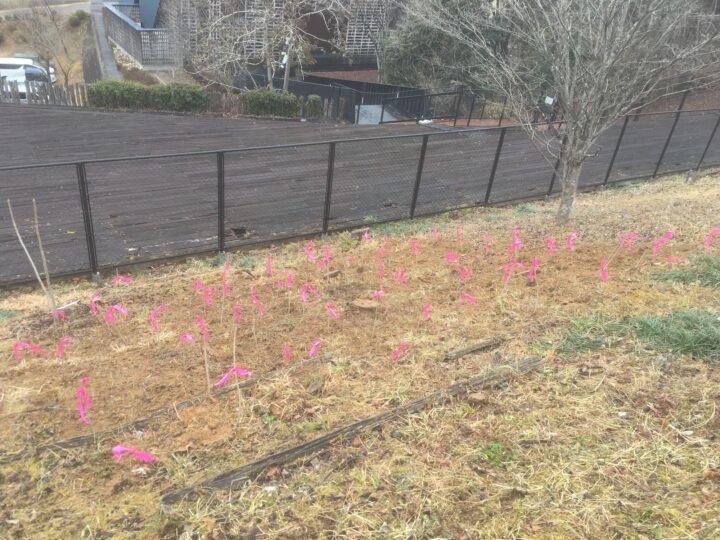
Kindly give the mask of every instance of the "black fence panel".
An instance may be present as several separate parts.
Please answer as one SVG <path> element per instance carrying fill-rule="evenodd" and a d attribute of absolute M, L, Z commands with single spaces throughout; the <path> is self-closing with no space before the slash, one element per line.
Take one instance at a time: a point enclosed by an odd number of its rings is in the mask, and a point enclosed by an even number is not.
<path fill-rule="evenodd" d="M 336 149 L 330 229 L 370 223 L 381 220 L 398 219 L 409 216 L 413 188 L 420 156 L 422 137 L 338 143 Z"/>
<path fill-rule="evenodd" d="M 703 147 L 704 155 L 701 155 L 701 159 L 696 166 L 708 167 L 713 166 L 720 166 L 720 111 L 712 111 L 711 113 L 715 118 L 715 125 Z"/>
<path fill-rule="evenodd" d="M 119 264 L 190 253 L 213 248 L 217 243 L 217 172 L 214 155 L 115 161 L 104 163 L 88 163 L 86 167 L 99 262 L 101 266 Z"/>
<path fill-rule="evenodd" d="M 590 151 L 590 155 L 584 162 L 579 181 L 579 188 L 601 185 L 605 182 L 606 175 L 609 167 L 622 130 L 623 120 L 603 133 L 597 142 Z M 560 190 L 560 183 L 556 181 L 553 192 Z"/>
<path fill-rule="evenodd" d="M 544 146 L 551 145 L 554 153 L 560 144 L 548 133 L 538 130 L 535 143 L 530 139 L 521 127 L 506 128 L 506 134 L 489 200 L 490 204 L 531 197 L 541 197 L 546 194 L 553 174 L 555 160 L 552 153 L 539 150 Z M 548 139 L 553 141 L 551 144 Z"/>
<path fill-rule="evenodd" d="M 417 215 L 441 211 L 458 206 L 469 206 L 483 203 L 500 135 L 500 130 L 489 130 L 463 133 L 450 133 L 429 137 L 417 205 Z"/>
<path fill-rule="evenodd" d="M 697 166 L 718 118 L 718 114 L 713 111 L 703 111 L 699 112 L 685 111 L 680 114 L 674 133 L 659 168 L 659 174 L 689 170 Z"/>
<path fill-rule="evenodd" d="M 0 171 L 0 244 L 2 248 L 0 259 L 0 283 L 22 279 L 31 279 L 34 274 L 13 229 L 6 200 L 11 200 L 14 216 L 21 234 L 38 270 L 42 274 L 42 264 L 34 226 L 32 199 L 35 198 L 38 211 L 41 237 L 51 275 L 84 270 L 89 267 L 86 245 L 86 240 L 76 167 L 71 165 L 43 168 Z"/>
<path fill-rule="evenodd" d="M 617 155 L 609 181 L 615 182 L 627 179 L 653 175 L 658 162 L 661 156 L 664 144 L 671 130 L 676 113 L 659 113 L 657 114 L 644 114 L 630 118 L 620 149 Z"/>
<path fill-rule="evenodd" d="M 318 232 L 322 229 L 323 212 L 328 161 L 328 145 L 286 147 L 277 149 L 232 152 L 225 154 L 225 244 L 230 247 L 255 243 L 287 236 Z"/>

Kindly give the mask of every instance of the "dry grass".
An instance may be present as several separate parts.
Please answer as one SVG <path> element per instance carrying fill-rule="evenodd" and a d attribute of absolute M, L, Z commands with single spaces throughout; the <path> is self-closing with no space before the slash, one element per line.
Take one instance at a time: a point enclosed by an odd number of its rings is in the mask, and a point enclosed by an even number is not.
<path fill-rule="evenodd" d="M 231 298 L 220 300 L 222 265 L 211 259 L 133 272 L 133 285 L 105 285 L 101 290 L 101 309 L 119 302 L 129 310 L 128 318 L 111 327 L 89 314 L 85 304 L 93 289 L 84 280 L 59 284 L 61 301 L 82 300 L 80 307 L 68 310 L 66 323 L 52 325 L 37 291 L 18 289 L 0 300 L 0 451 L 9 452 L 65 437 L 90 433 L 138 417 L 150 409 L 204 392 L 205 376 L 200 347 L 178 342 L 179 332 L 197 332 L 192 320 L 203 315 L 210 332 L 208 358 L 213 379 L 229 368 L 233 359 L 231 302 L 242 307 L 236 352 L 237 365 L 261 374 L 283 367 L 282 345 L 289 345 L 296 365 L 317 338 L 333 362 L 278 373 L 237 398 L 233 392 L 157 421 L 143 431 L 98 441 L 96 446 L 52 453 L 0 466 L 0 518 L 14 537 L 178 537 L 185 531 L 207 537 L 476 538 L 583 538 L 616 537 L 710 538 L 720 534 L 719 367 L 703 354 L 692 357 L 642 338 L 636 327 L 617 333 L 599 323 L 583 327 L 613 336 L 599 348 L 562 349 L 563 340 L 576 320 L 647 320 L 694 309 L 720 314 L 720 289 L 695 282 L 657 281 L 657 272 L 676 266 L 656 262 L 649 243 L 670 229 L 676 235 L 660 255 L 684 257 L 702 252 L 706 230 L 717 225 L 718 178 L 709 176 L 689 186 L 677 178 L 580 196 L 572 227 L 579 235 L 575 253 L 563 248 L 568 229 L 554 225 L 551 208 L 541 203 L 451 214 L 444 217 L 375 227 L 371 241 L 358 242 L 346 233 L 314 243 L 318 256 L 327 242 L 333 258 L 326 270 L 303 257 L 301 243 L 232 255 Z M 544 372 L 484 393 L 472 403 L 457 400 L 334 445 L 312 459 L 267 471 L 263 477 L 235 492 L 159 509 L 159 493 L 207 478 L 281 448 L 285 449 L 349 422 L 477 374 L 491 364 L 491 352 L 440 364 L 441 354 L 492 335 L 508 335 L 499 359 L 540 354 L 546 359 Z M 513 225 L 519 225 L 523 263 L 538 255 L 541 261 L 536 287 L 517 272 L 505 286 L 500 279 Z M 36 341 L 49 351 L 63 334 L 75 337 L 64 360 L 10 359 L 14 339 Z M 385 295 L 378 310 L 359 310 L 351 304 L 378 289 L 377 249 L 385 245 Z M 158 456 L 154 465 L 112 460 L 108 449 L 115 444 L 139 447 Z M 91 425 L 79 423 L 72 394 L 82 376 L 89 377 Z M 632 253 L 617 248 L 617 232 L 631 230 L 645 238 Z M 210 308 L 192 291 L 192 280 L 200 279 L 217 290 Z M 463 284 L 444 256 L 453 250 L 473 273 Z M 161 332 L 154 337 L 146 320 L 151 309 L 161 302 L 169 307 L 158 317 Z M 310 282 L 323 296 L 302 305 L 297 288 Z M 253 285 L 265 313 L 259 318 L 247 293 Z M 291 293 L 276 286 L 289 270 L 296 281 Z M 404 340 L 411 349 L 392 363 L 388 356 Z M 391 273 L 404 267 L 408 286 L 393 283 Z M 599 281 L 599 258 L 607 258 L 609 281 Z M 547 257 L 544 238 L 556 239 L 559 253 Z M 329 300 L 340 313 L 339 321 L 331 320 L 324 306 Z M 462 291 L 474 295 L 478 305 L 460 304 Z M 266 276 L 264 260 L 273 256 L 274 276 Z M 424 303 L 432 304 L 430 321 L 421 318 Z M 410 239 L 417 239 L 418 255 L 410 254 Z M 428 231 L 437 225 L 441 236 L 436 242 Z M 487 236 L 493 237 L 489 255 L 483 252 Z M 337 277 L 325 278 L 327 270 L 341 271 Z"/>

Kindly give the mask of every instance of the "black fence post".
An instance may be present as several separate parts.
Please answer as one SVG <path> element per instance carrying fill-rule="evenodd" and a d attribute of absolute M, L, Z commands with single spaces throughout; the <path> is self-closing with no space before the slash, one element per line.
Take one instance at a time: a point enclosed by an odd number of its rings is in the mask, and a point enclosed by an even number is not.
<path fill-rule="evenodd" d="M 329 228 L 330 213 L 332 197 L 332 189 L 334 173 L 334 168 L 336 148 L 336 142 L 330 142 L 329 145 L 328 164 L 327 173 L 326 188 L 322 231 L 324 234 L 328 232 Z"/>
<path fill-rule="evenodd" d="M 602 185 L 607 185 L 617 156 L 630 118 L 630 116 L 626 114 L 624 121 L 621 131 L 608 168 Z"/>
<path fill-rule="evenodd" d="M 505 112 L 508 99 L 506 97 L 503 103 L 503 105 L 500 117 L 498 123 L 498 127 L 500 127 L 501 126 L 504 119 Z"/>
<path fill-rule="evenodd" d="M 504 141 L 505 135 L 507 128 L 502 128 L 494 160 L 492 167 L 488 185 L 484 202 L 485 207 L 489 203 L 491 192 L 499 161 Z"/>
<path fill-rule="evenodd" d="M 461 87 L 456 99 L 457 99 L 455 109 L 453 127 L 456 127 L 462 98 L 464 97 L 464 87 Z"/>
<path fill-rule="evenodd" d="M 218 251 L 222 253 L 225 251 L 225 179 L 224 152 L 217 152 L 217 182 L 218 204 Z"/>
<path fill-rule="evenodd" d="M 381 102 L 381 111 L 380 122 L 378 123 L 382 124 L 384 119 L 385 105 L 385 99 L 383 98 Z"/>
<path fill-rule="evenodd" d="M 555 181 L 557 177 L 562 158 L 567 141 L 568 137 L 566 133 L 564 137 L 563 137 L 560 149 L 559 154 L 554 167 L 553 173 L 547 194 L 548 198 L 551 195 L 553 190 Z"/>
<path fill-rule="evenodd" d="M 472 96 L 471 104 L 468 115 L 468 119 L 467 122 L 466 127 L 469 127 L 471 125 L 472 115 L 473 114 L 476 102 L 476 96 L 474 93 Z"/>
<path fill-rule="evenodd" d="M 720 112 L 718 115 L 718 119 L 716 122 L 707 144 L 700 159 L 696 168 L 696 171 L 700 169 L 703 163 L 716 134 L 717 131 L 720 126 Z"/>
<path fill-rule="evenodd" d="M 412 197 L 410 211 L 410 218 L 414 218 L 416 207 L 422 176 L 428 143 L 429 135 L 424 135 L 423 137 L 418 165 L 415 182 Z"/>
<path fill-rule="evenodd" d="M 479 117 L 480 120 L 483 120 L 487 102 L 487 100 L 485 97 L 483 100 L 481 111 Z"/>
<path fill-rule="evenodd" d="M 81 207 L 83 215 L 83 219 L 88 257 L 90 268 L 94 278 L 99 278 L 99 268 L 97 255 L 96 242 L 91 211 L 90 200 L 85 163 L 81 162 L 76 164 L 76 170 L 79 188 Z"/>
<path fill-rule="evenodd" d="M 653 179 L 657 176 L 663 160 L 672 138 L 680 117 L 685 102 L 688 95 L 690 91 L 688 89 L 683 95 L 675 116 L 670 132 L 665 143 L 661 154 L 653 174 Z"/>

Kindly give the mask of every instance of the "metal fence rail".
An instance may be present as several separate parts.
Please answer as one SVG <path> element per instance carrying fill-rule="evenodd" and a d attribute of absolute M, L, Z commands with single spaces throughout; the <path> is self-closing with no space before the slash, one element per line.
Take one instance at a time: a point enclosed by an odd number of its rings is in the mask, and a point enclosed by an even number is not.
<path fill-rule="evenodd" d="M 32 197 L 37 199 L 48 261 L 53 275 L 96 273 L 106 269 L 271 242 L 473 206 L 497 204 L 546 196 L 559 192 L 559 161 L 547 159 L 519 125 L 361 138 L 256 147 L 0 167 L 0 185 L 4 198 L 12 199 L 24 238 L 32 245 Z M 617 182 L 720 165 L 720 109 L 639 114 L 627 117 L 602 135 L 580 178 L 580 189 Z M 0 209 L 0 284 L 20 283 L 30 279 L 29 267 L 13 235 L 6 208 Z M 563 133 L 537 123 L 536 134 L 558 150 Z"/>

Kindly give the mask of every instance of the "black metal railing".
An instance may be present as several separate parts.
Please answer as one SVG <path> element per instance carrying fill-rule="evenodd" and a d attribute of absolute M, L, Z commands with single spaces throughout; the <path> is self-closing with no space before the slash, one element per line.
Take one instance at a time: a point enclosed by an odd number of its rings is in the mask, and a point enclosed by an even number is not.
<path fill-rule="evenodd" d="M 32 212 L 27 202 L 36 197 L 40 209 L 45 248 L 52 273 L 57 276 L 102 271 L 107 269 L 272 242 L 479 205 L 490 205 L 549 196 L 559 191 L 560 159 L 543 154 L 521 126 L 448 130 L 428 130 L 420 133 L 265 146 L 0 167 L 0 185 L 4 198 L 13 199 L 21 230 L 32 239 Z M 601 136 L 594 153 L 585 161 L 579 189 L 720 165 L 720 109 L 644 113 L 625 118 Z M 0 210 L 0 285 L 29 281 L 29 268 L 15 242 L 6 210 Z M 562 147 L 563 129 L 558 123 L 535 125 L 536 135 L 557 150 Z"/>

